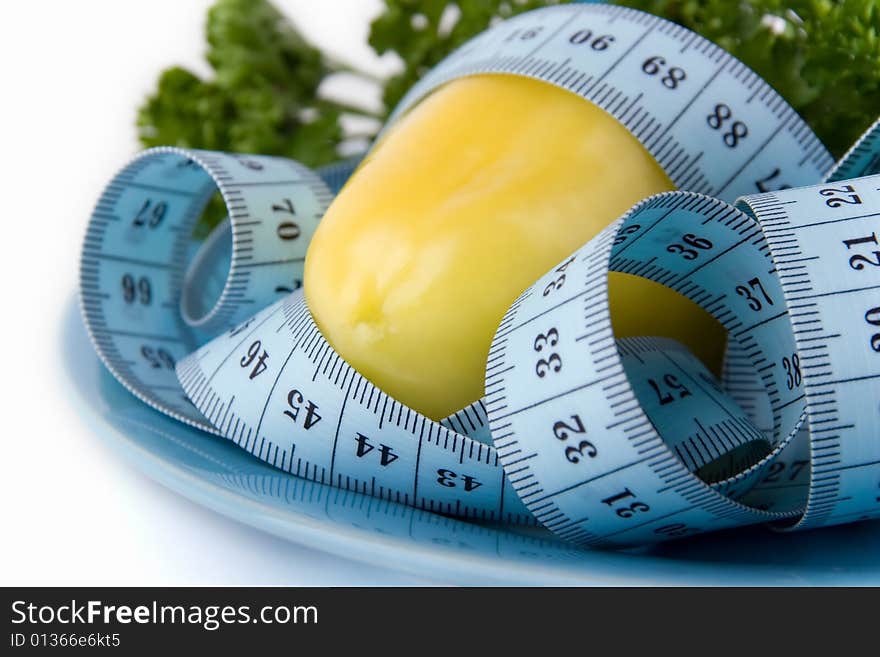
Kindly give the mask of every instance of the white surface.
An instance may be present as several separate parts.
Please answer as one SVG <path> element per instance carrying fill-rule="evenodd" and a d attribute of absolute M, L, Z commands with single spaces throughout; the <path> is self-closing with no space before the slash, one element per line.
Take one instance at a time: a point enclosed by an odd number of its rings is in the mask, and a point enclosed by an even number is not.
<path fill-rule="evenodd" d="M 0 543 L 0 585 L 76 585 L 257 584 L 350 585 L 420 583 L 412 577 L 374 569 L 292 545 L 211 513 L 165 490 L 136 473 L 87 430 L 68 399 L 70 392 L 60 365 L 59 325 L 76 287 L 78 251 L 88 216 L 104 182 L 138 149 L 133 126 L 134 111 L 162 68 L 175 62 L 204 72 L 202 25 L 207 0 L 136 2 L 132 0 L 59 0 L 55 2 L 5 2 L 0 7 L 0 182 L 3 222 L 0 269 L 4 310 L 0 330 L 4 422 L 1 473 L 3 539 Z M 375 72 L 385 72 L 393 63 L 376 61 L 364 41 L 367 23 L 379 6 L 379 0 L 282 0 L 278 2 L 318 44 Z"/>

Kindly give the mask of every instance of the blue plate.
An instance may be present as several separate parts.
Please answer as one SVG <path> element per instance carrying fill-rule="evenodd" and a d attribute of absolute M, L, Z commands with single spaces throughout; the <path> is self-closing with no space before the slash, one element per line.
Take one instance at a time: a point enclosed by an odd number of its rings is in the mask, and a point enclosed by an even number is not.
<path fill-rule="evenodd" d="M 516 531 L 505 527 L 471 524 L 297 478 L 270 467 L 229 442 L 178 423 L 153 410 L 134 398 L 104 369 L 90 345 L 75 302 L 70 304 L 63 332 L 63 353 L 67 355 L 66 370 L 79 394 L 84 417 L 97 436 L 112 444 L 138 469 L 179 494 L 213 510 L 276 536 L 333 554 L 442 581 L 461 584 L 580 585 L 880 585 L 880 521 L 803 533 L 781 534 L 762 528 L 750 528 L 683 540 L 648 549 L 623 552 L 581 551 L 557 541 L 544 530 Z"/>

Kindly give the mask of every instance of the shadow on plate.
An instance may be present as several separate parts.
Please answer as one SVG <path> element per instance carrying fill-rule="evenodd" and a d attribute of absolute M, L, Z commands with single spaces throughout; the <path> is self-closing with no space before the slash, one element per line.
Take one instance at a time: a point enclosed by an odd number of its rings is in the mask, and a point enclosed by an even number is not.
<path fill-rule="evenodd" d="M 468 523 L 294 477 L 265 464 L 229 442 L 179 423 L 146 406 L 119 385 L 94 355 L 74 300 L 67 311 L 61 337 L 66 370 L 80 397 L 82 413 L 100 436 L 152 478 L 204 506 L 288 540 L 350 558 L 448 581 L 470 584 L 676 584 L 699 585 L 796 584 L 876 584 L 880 579 L 880 521 L 800 533 L 778 533 L 759 527 L 722 532 L 627 552 L 581 551 L 556 540 L 549 532 Z"/>

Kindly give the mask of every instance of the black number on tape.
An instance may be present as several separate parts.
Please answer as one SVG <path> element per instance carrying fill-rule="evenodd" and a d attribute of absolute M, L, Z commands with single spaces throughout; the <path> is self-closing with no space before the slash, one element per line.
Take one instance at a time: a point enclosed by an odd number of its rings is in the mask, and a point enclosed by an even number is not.
<path fill-rule="evenodd" d="M 535 366 L 535 370 L 538 377 L 543 378 L 550 372 L 559 372 L 562 367 L 562 360 L 558 353 L 554 353 L 549 354 L 546 358 L 542 358 L 537 361 Z M 535 352 L 543 352 L 545 348 L 551 348 L 556 346 L 559 341 L 559 332 L 555 327 L 550 329 L 545 333 L 539 333 L 534 340 L 533 347 Z"/>
<path fill-rule="evenodd" d="M 260 340 L 256 340 L 250 346 L 246 355 L 241 359 L 240 364 L 242 368 L 247 368 L 253 364 L 254 365 L 249 375 L 249 379 L 252 380 L 265 371 L 267 368 L 266 362 L 269 356 L 266 350 L 262 349 L 262 344 Z"/>
<path fill-rule="evenodd" d="M 543 296 L 547 296 L 553 292 L 562 289 L 566 280 L 566 276 L 565 271 L 574 260 L 574 258 L 570 258 L 555 269 L 560 275 L 546 286 L 543 292 Z"/>
<path fill-rule="evenodd" d="M 862 254 L 857 254 L 850 257 L 849 262 L 851 268 L 858 271 L 864 270 L 867 265 L 875 267 L 880 265 L 880 250 L 875 250 L 871 252 L 873 259 Z M 851 250 L 855 247 L 872 244 L 878 246 L 878 238 L 874 232 L 870 236 L 845 240 L 842 242 L 847 248 L 847 250 Z"/>
<path fill-rule="evenodd" d="M 276 230 L 279 238 L 286 241 L 293 240 L 299 237 L 301 233 L 301 229 L 296 222 L 288 220 L 283 222 L 278 225 Z M 281 204 L 273 204 L 272 207 L 273 212 L 284 213 L 288 214 L 292 216 L 296 216 L 295 208 L 292 202 L 289 198 L 284 198 Z"/>
<path fill-rule="evenodd" d="M 781 176 L 781 170 L 779 167 L 775 167 L 772 172 L 765 177 L 755 181 L 755 185 L 760 193 L 766 193 L 772 191 L 777 191 L 787 189 L 791 189 L 791 185 L 784 183 L 775 184 L 771 188 L 770 183 Z"/>
<path fill-rule="evenodd" d="M 595 36 L 591 30 L 587 29 L 582 29 L 572 34 L 569 38 L 570 43 L 576 45 L 587 44 L 593 51 L 602 51 L 607 50 L 616 39 L 613 35 L 603 35 Z"/>
<path fill-rule="evenodd" d="M 466 492 L 470 492 L 483 485 L 471 475 L 464 475 L 460 476 L 456 473 L 450 470 L 441 468 L 437 470 L 437 483 L 449 488 L 457 488 L 459 479 L 463 483 L 463 487 Z"/>
<path fill-rule="evenodd" d="M 357 447 L 356 453 L 357 457 L 362 458 L 374 450 L 376 446 L 370 443 L 368 437 L 358 432 L 356 437 Z M 388 466 L 399 458 L 394 452 L 392 448 L 384 444 L 380 444 L 378 448 L 379 449 L 380 465 L 384 467 Z"/>
<path fill-rule="evenodd" d="M 762 483 L 774 483 L 779 482 L 783 472 L 788 469 L 787 481 L 794 481 L 809 464 L 808 460 L 797 460 L 789 464 L 782 462 L 775 462 L 771 464 L 767 475 L 763 478 Z"/>
<path fill-rule="evenodd" d="M 828 207 L 837 208 L 847 205 L 861 205 L 862 201 L 859 195 L 855 193 L 855 188 L 851 185 L 844 185 L 839 188 L 822 188 L 818 193 L 824 197 L 830 197 L 824 202 Z"/>
<path fill-rule="evenodd" d="M 653 388 L 658 397 L 658 401 L 661 406 L 672 403 L 678 399 L 682 399 L 693 395 L 691 391 L 682 383 L 678 379 L 674 374 L 665 374 L 660 384 L 654 378 L 648 379 L 649 385 Z"/>
<path fill-rule="evenodd" d="M 614 246 L 618 246 L 626 242 L 629 238 L 640 230 L 641 226 L 637 224 L 632 224 L 620 230 L 618 234 L 613 243 Z"/>
<path fill-rule="evenodd" d="M 146 277 L 141 277 L 137 279 L 131 274 L 125 273 L 121 280 L 124 301 L 128 304 L 133 304 L 137 302 L 143 305 L 150 305 L 152 298 L 152 292 L 150 280 Z"/>
<path fill-rule="evenodd" d="M 741 140 L 745 139 L 749 133 L 748 126 L 742 121 L 738 120 L 734 120 L 727 131 L 723 133 L 722 138 L 725 145 L 732 149 L 737 147 Z M 715 107 L 713 112 L 707 116 L 707 124 L 714 130 L 723 130 L 727 122 L 733 119 L 733 113 L 730 107 L 723 103 L 719 103 Z"/>
<path fill-rule="evenodd" d="M 680 83 L 684 81 L 687 77 L 685 70 L 676 66 L 668 66 L 665 58 L 658 55 L 649 58 L 642 63 L 642 71 L 651 77 L 663 73 L 663 75 L 660 79 L 661 83 L 667 88 L 672 90 L 677 89 Z"/>
<path fill-rule="evenodd" d="M 154 205 L 151 199 L 146 199 L 132 221 L 132 226 L 136 228 L 146 227 L 151 228 L 157 228 L 161 223 L 167 212 L 168 206 L 165 201 L 160 201 Z"/>
<path fill-rule="evenodd" d="M 650 506 L 636 499 L 636 495 L 627 487 L 622 492 L 602 500 L 602 503 L 612 508 L 619 517 L 627 519 L 632 517 L 637 513 L 642 513 L 650 511 Z M 635 501 L 629 503 L 630 498 Z"/>
<path fill-rule="evenodd" d="M 682 238 L 683 244 L 675 243 L 668 246 L 666 251 L 676 254 L 681 254 L 684 259 L 689 260 L 695 260 L 699 255 L 699 250 L 708 250 L 713 247 L 713 243 L 707 239 L 698 237 L 693 234 L 685 234 Z"/>
<path fill-rule="evenodd" d="M 140 351 L 145 360 L 149 363 L 151 368 L 156 369 L 163 369 L 174 370 L 176 364 L 174 359 L 164 348 L 154 348 L 147 345 L 142 345 Z"/>
<path fill-rule="evenodd" d="M 305 399 L 303 393 L 296 389 L 291 389 L 287 396 L 287 401 L 289 409 L 284 410 L 284 415 L 288 416 L 296 423 L 298 420 L 299 414 L 302 409 L 302 405 L 305 401 L 306 407 L 306 413 L 303 423 L 303 429 L 309 430 L 323 418 L 318 413 L 318 407 L 313 401 Z"/>
<path fill-rule="evenodd" d="M 792 357 L 783 357 L 782 364 L 786 374 L 786 385 L 789 390 L 792 390 L 800 386 L 802 382 L 802 375 L 800 367 L 800 360 L 798 354 L 792 354 Z"/>
<path fill-rule="evenodd" d="M 740 285 L 735 288 L 738 295 L 744 297 L 751 309 L 757 312 L 762 310 L 765 302 L 769 305 L 774 305 L 773 301 L 764 288 L 759 277 L 755 277 L 747 282 L 748 286 L 744 285 Z M 763 300 L 760 298 L 754 295 L 759 293 Z"/>
<path fill-rule="evenodd" d="M 552 428 L 554 436 L 558 439 L 564 441 L 568 440 L 573 434 L 583 434 L 587 431 L 582 420 L 579 415 L 570 415 L 571 423 L 560 420 L 554 423 Z M 596 458 L 598 451 L 594 444 L 586 440 L 580 440 L 576 446 L 568 446 L 564 451 L 565 456 L 568 461 L 572 463 L 579 463 L 583 457 Z"/>
<path fill-rule="evenodd" d="M 865 317 L 866 322 L 871 326 L 880 327 L 880 307 L 876 307 L 866 312 Z M 871 347 L 875 352 L 880 352 L 880 332 L 872 336 L 870 341 Z"/>

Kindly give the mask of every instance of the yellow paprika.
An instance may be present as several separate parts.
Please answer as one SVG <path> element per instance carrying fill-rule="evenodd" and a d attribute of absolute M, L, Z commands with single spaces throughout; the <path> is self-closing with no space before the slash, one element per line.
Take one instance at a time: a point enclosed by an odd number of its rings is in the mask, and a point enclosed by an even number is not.
<path fill-rule="evenodd" d="M 327 211 L 310 245 L 305 266 L 305 297 L 319 328 L 339 354 L 389 395 L 436 420 L 482 397 L 487 356 L 492 337 L 509 305 L 523 290 L 645 196 L 672 189 L 672 183 L 641 144 L 609 114 L 573 94 L 544 82 L 516 76 L 482 75 L 455 80 L 438 89 L 399 120 L 357 170 Z M 614 328 L 617 335 L 665 335 L 680 340 L 716 370 L 724 347 L 724 329 L 698 306 L 660 285 L 624 274 L 609 275 Z"/>

